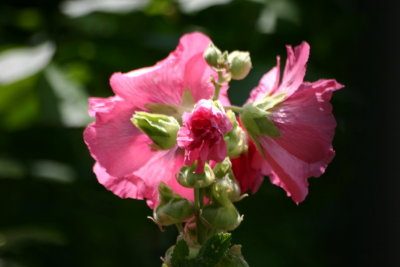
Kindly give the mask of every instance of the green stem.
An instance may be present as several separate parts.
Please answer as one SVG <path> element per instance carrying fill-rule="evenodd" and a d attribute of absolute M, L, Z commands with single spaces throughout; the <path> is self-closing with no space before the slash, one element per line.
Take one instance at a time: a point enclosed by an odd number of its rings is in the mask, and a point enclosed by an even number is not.
<path fill-rule="evenodd" d="M 221 87 L 222 84 L 224 79 L 223 75 L 223 71 L 218 71 L 218 80 L 213 82 L 214 84 L 215 89 L 213 97 L 213 100 L 217 100 L 219 99 L 219 95 Z"/>
<path fill-rule="evenodd" d="M 234 106 L 224 106 L 225 109 L 229 109 L 235 112 L 240 113 L 244 110 L 243 109 L 242 107 Z"/>
<path fill-rule="evenodd" d="M 203 204 L 204 189 L 196 188 L 194 188 L 194 196 L 195 204 L 194 202 L 195 207 L 196 227 L 197 236 L 197 240 L 201 245 L 205 240 L 205 229 L 200 217 L 201 215 L 201 209 L 203 208 L 204 202 Z"/>

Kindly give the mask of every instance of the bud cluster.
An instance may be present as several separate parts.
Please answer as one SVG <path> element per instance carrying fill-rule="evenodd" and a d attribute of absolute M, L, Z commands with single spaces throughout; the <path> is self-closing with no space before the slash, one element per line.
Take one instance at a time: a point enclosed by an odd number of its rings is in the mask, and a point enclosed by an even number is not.
<path fill-rule="evenodd" d="M 234 51 L 230 53 L 226 51 L 222 52 L 212 43 L 210 44 L 204 53 L 204 57 L 207 63 L 218 71 L 223 71 L 228 72 L 231 79 L 237 80 L 241 80 L 245 78 L 251 70 L 252 66 L 251 60 L 249 52 L 239 51 Z"/>

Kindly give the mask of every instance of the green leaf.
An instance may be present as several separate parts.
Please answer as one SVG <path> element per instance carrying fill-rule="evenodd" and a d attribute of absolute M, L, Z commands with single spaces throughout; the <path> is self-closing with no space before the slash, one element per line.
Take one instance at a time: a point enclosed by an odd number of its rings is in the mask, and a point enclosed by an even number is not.
<path fill-rule="evenodd" d="M 220 260 L 224 257 L 228 250 L 231 244 L 231 233 L 218 233 L 207 240 L 200 250 L 198 255 L 196 259 L 196 266 L 202 266 L 213 267 L 217 265 Z"/>
<path fill-rule="evenodd" d="M 171 258 L 171 262 L 173 267 L 189 267 L 187 258 L 189 254 L 189 249 L 186 243 L 183 239 L 182 239 L 178 241 L 173 251 Z"/>

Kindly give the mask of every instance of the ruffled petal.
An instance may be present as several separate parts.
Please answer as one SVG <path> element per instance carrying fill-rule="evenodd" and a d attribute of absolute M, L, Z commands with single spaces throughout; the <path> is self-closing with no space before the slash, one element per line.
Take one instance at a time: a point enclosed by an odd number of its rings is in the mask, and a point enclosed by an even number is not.
<path fill-rule="evenodd" d="M 182 165 L 183 158 L 180 152 L 175 149 L 175 150 L 156 152 L 153 158 L 139 170 L 133 174 L 119 177 L 112 176 L 98 163 L 95 164 L 93 169 L 100 184 L 101 184 L 118 196 L 122 198 L 146 199 L 149 207 L 152 208 L 156 207 L 159 201 L 158 188 L 159 183 L 163 181 L 172 188 L 174 192 L 188 199 L 193 200 L 193 190 L 191 189 L 182 187 L 176 180 L 175 175 L 179 170 Z"/>
<path fill-rule="evenodd" d="M 152 67 L 136 70 L 126 73 L 117 73 L 113 74 L 110 80 L 111 87 L 115 93 L 126 100 L 134 103 L 139 109 L 146 110 L 146 103 L 159 103 L 177 105 L 181 104 L 184 90 L 190 89 L 195 100 L 212 98 L 214 88 L 210 80 L 210 76 L 216 73 L 208 66 L 203 57 L 204 51 L 211 41 L 208 37 L 200 33 L 193 33 L 187 34 L 182 37 L 176 50 L 170 54 L 167 58 L 159 62 Z"/>
<path fill-rule="evenodd" d="M 100 184 L 101 184 L 116 195 L 122 198 L 144 199 L 149 196 L 145 193 L 148 191 L 143 181 L 138 177 L 134 175 L 129 175 L 121 177 L 114 177 L 107 173 L 107 172 L 100 164 L 96 163 L 93 168 L 93 170 Z"/>
<path fill-rule="evenodd" d="M 155 155 L 148 145 L 152 143 L 150 139 L 136 128 L 129 120 L 135 112 L 135 108 L 125 101 L 114 97 L 102 100 L 101 102 L 99 98 L 92 102 L 91 107 L 92 113 L 95 113 L 96 120 L 87 127 L 84 132 L 84 140 L 88 147 L 93 158 L 111 175 L 117 177 L 123 177 L 132 173 L 142 167 L 148 160 Z M 93 104 L 97 102 L 97 106 Z"/>
<path fill-rule="evenodd" d="M 306 72 L 306 64 L 308 60 L 310 48 L 308 42 L 302 42 L 300 45 L 295 47 L 294 50 L 291 46 L 287 46 L 287 58 L 283 75 L 281 83 L 278 89 L 272 93 L 277 94 L 282 93 L 286 93 L 286 97 L 288 97 L 296 91 L 302 83 Z"/>
<path fill-rule="evenodd" d="M 271 118 L 280 131 L 281 137 L 277 138 L 263 137 L 259 138 L 267 160 L 272 169 L 271 181 L 276 184 L 284 188 L 296 203 L 303 201 L 308 192 L 307 186 L 308 186 L 307 178 L 311 176 L 316 177 L 320 176 L 325 170 L 327 166 L 334 156 L 334 151 L 332 147 L 332 141 L 336 124 L 335 120 L 332 114 L 332 108 L 329 102 L 333 91 L 337 90 L 344 87 L 334 80 L 321 80 L 313 83 L 303 83 L 297 91 L 274 109 Z"/>

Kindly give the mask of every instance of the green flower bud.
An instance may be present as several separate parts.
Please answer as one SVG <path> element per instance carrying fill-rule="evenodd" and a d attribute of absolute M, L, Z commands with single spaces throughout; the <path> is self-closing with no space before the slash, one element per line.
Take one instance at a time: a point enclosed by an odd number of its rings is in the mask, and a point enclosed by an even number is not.
<path fill-rule="evenodd" d="M 210 43 L 204 53 L 204 57 L 207 63 L 211 66 L 216 68 L 219 66 L 219 62 L 222 55 L 221 51 L 212 43 Z"/>
<path fill-rule="evenodd" d="M 230 71 L 232 79 L 239 80 L 243 79 L 247 76 L 250 71 L 252 67 L 251 59 L 250 56 L 249 52 L 235 51 L 234 51 L 230 53 L 228 57 L 228 61 L 230 65 Z"/>
<path fill-rule="evenodd" d="M 176 145 L 177 134 L 180 126 L 177 120 L 173 117 L 161 114 L 155 114 L 144 112 L 136 111 L 131 120 L 133 124 L 148 136 L 154 143 L 154 149 L 159 149 L 166 150 L 171 148 Z"/>
<path fill-rule="evenodd" d="M 231 158 L 235 158 L 239 156 L 241 154 L 247 151 L 248 148 L 247 143 L 247 139 L 246 135 L 244 131 L 239 125 L 236 119 L 236 117 L 234 113 L 230 110 L 229 109 L 226 113 L 227 115 L 230 119 L 232 123 L 232 130 L 225 134 L 224 137 L 228 150 L 228 156 Z"/>
<path fill-rule="evenodd" d="M 280 133 L 278 128 L 274 124 L 268 117 L 270 113 L 261 109 L 254 103 L 249 103 L 244 106 L 240 116 L 241 121 L 243 125 L 246 129 L 250 135 L 265 135 L 273 137 L 280 137 Z"/>
<path fill-rule="evenodd" d="M 220 162 L 214 166 L 214 173 L 217 178 L 221 178 L 228 174 L 229 174 L 230 170 L 231 170 L 232 164 L 229 158 L 225 158 L 222 162 Z"/>
<path fill-rule="evenodd" d="M 203 188 L 208 186 L 212 184 L 215 179 L 215 176 L 213 171 L 211 167 L 206 163 L 204 166 L 204 172 L 202 173 L 195 173 L 196 165 L 196 163 L 190 166 L 183 166 L 177 175 L 177 179 L 180 185 L 181 185 L 188 188 Z"/>
<path fill-rule="evenodd" d="M 160 202 L 158 206 L 154 209 L 153 216 L 153 220 L 159 225 L 167 226 L 174 224 L 179 223 L 195 215 L 193 205 L 191 202 L 177 194 L 173 193 L 172 189 L 168 187 L 165 183 L 161 182 L 159 185 L 158 189 L 160 197 Z"/>
<path fill-rule="evenodd" d="M 203 219 L 204 219 L 214 228 L 218 230 L 222 230 L 229 231 L 234 229 L 240 225 L 242 218 L 237 210 L 231 202 L 230 205 L 219 205 L 218 203 L 214 203 L 203 208 L 202 215 Z"/>
<path fill-rule="evenodd" d="M 230 177 L 232 175 L 228 174 L 221 178 L 222 179 L 217 179 L 215 183 L 212 185 L 211 190 L 211 195 L 214 201 L 218 201 L 220 204 L 225 205 L 229 202 L 229 203 L 232 201 L 236 201 L 240 200 L 240 188 L 238 184 L 235 180 Z"/>

